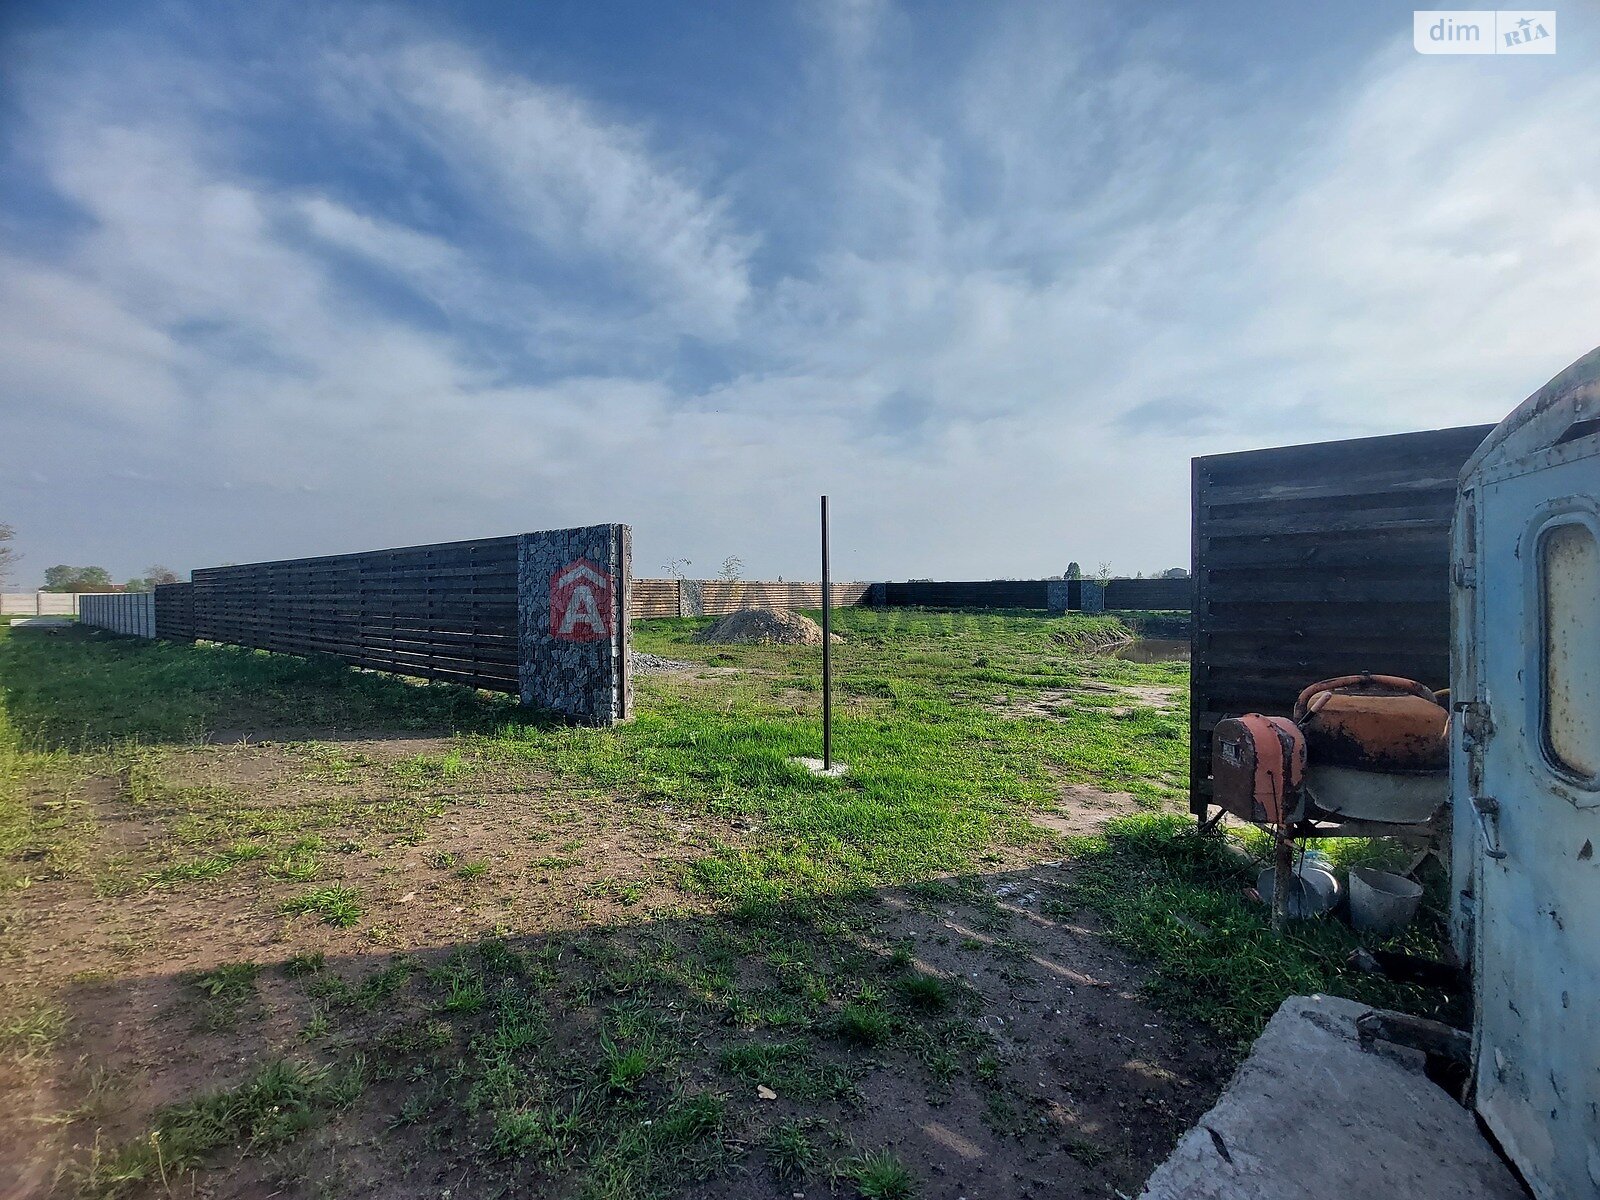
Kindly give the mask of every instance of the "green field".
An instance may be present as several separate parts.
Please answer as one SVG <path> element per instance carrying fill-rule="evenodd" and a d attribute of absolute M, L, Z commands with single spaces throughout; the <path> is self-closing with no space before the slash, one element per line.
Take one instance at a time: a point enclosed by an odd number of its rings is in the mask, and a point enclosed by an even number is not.
<path fill-rule="evenodd" d="M 983 1152 L 974 1191 L 1005 1196 L 1022 1163 L 1046 1162 L 1089 1189 L 1133 1191 L 1285 994 L 1329 990 L 1424 1012 L 1444 1012 L 1444 998 L 1345 971 L 1352 935 L 1329 920 L 1274 940 L 1242 890 L 1254 877 L 1248 854 L 1196 833 L 1185 809 L 1187 663 L 1136 664 L 1093 652 L 1128 632 L 1116 618 L 848 609 L 836 614 L 836 753 L 851 773 L 822 780 L 789 760 L 819 753 L 819 648 L 701 645 L 692 620 L 637 625 L 635 648 L 694 666 L 638 679 L 638 718 L 619 729 L 580 729 L 528 716 L 505 698 L 239 649 L 0 630 L 0 882 L 11 973 L 0 993 L 5 1078 L 39 1110 L 10 1130 L 63 1195 L 153 1194 L 198 1167 L 295 1195 L 341 1195 L 355 1172 L 393 1180 L 461 1172 L 486 1194 L 607 1197 L 748 1194 L 749 1179 L 797 1181 L 884 1198 L 938 1190 L 917 1130 L 946 1125 Z M 1041 1093 L 1032 1061 L 1046 1043 L 1085 1071 L 1123 1078 L 1116 1042 L 1049 1023 L 1079 1006 L 1092 1029 L 1163 1030 L 1166 1084 L 1118 1084 L 1067 1104 Z M 156 1082 L 139 1063 L 169 1055 L 187 1065 Z M 1062 986 L 1063 979 L 1127 976 L 1127 985 Z M 1423 923 L 1408 944 L 1436 948 L 1437 923 Z M 139 997 L 132 1032 L 105 1039 Z"/>

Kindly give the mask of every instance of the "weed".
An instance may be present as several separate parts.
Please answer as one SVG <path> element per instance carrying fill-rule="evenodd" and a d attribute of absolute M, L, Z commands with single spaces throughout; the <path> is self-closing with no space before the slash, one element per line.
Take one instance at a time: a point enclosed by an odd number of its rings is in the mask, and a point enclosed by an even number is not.
<path fill-rule="evenodd" d="M 1080 1135 L 1072 1135 L 1065 1138 L 1064 1146 L 1068 1154 L 1084 1166 L 1091 1168 L 1098 1166 L 1109 1157 L 1108 1152 L 1098 1144 Z"/>
<path fill-rule="evenodd" d="M 82 1181 L 88 1194 L 104 1197 L 118 1196 L 136 1185 L 161 1180 L 169 1185 L 173 1179 L 203 1164 L 214 1151 L 238 1145 L 247 1156 L 280 1146 L 311 1127 L 323 1113 L 350 1106 L 365 1088 L 365 1064 L 358 1058 L 339 1071 L 286 1059 L 269 1062 L 238 1086 L 161 1110 L 148 1134 L 107 1156 L 95 1156 Z"/>
<path fill-rule="evenodd" d="M 22 1058 L 32 1058 L 49 1051 L 66 1028 L 65 1013 L 55 1005 L 41 1002 L 30 1007 L 21 1014 L 7 1019 L 0 1026 L 0 1047 Z"/>
<path fill-rule="evenodd" d="M 193 984 L 202 995 L 202 1020 L 205 1027 L 217 1031 L 235 1028 L 246 1006 L 256 997 L 256 979 L 261 971 L 258 964 L 246 961 L 224 964 L 194 977 Z"/>
<path fill-rule="evenodd" d="M 359 902 L 359 893 L 355 888 L 339 885 L 331 885 L 311 890 L 301 896 L 284 902 L 278 911 L 289 915 L 314 914 L 320 917 L 325 923 L 339 927 L 351 927 L 357 923 L 364 911 Z"/>
<path fill-rule="evenodd" d="M 320 972 L 325 967 L 325 954 L 321 950 L 293 955 L 284 962 L 284 971 L 291 978 L 300 978 Z"/>
<path fill-rule="evenodd" d="M 266 847 L 252 843 L 238 843 L 230 847 L 187 862 L 170 865 L 147 879 L 149 886 L 169 886 L 179 883 L 215 880 L 240 864 L 261 859 L 268 853 Z"/>
<path fill-rule="evenodd" d="M 893 1154 L 887 1151 L 878 1151 L 847 1160 L 842 1166 L 841 1174 L 855 1184 L 864 1200 L 908 1200 L 916 1194 L 915 1179 Z"/>
<path fill-rule="evenodd" d="M 474 974 L 456 974 L 449 979 L 446 995 L 440 1003 L 440 1008 L 445 1011 L 459 1013 L 473 1013 L 482 1008 L 486 999 L 486 989 L 484 981 L 481 976 Z"/>
<path fill-rule="evenodd" d="M 461 865 L 457 870 L 457 875 L 461 878 L 467 880 L 478 879 L 487 873 L 490 865 L 487 860 L 476 860 Z"/>
<path fill-rule="evenodd" d="M 855 1085 L 848 1072 L 838 1065 L 818 1059 L 803 1041 L 747 1042 L 728 1045 L 719 1052 L 718 1061 L 723 1070 L 747 1083 L 770 1087 L 787 1099 L 803 1102 L 840 1099 L 853 1100 L 859 1098 Z"/>
<path fill-rule="evenodd" d="M 768 1162 L 780 1179 L 797 1179 L 809 1173 L 816 1165 L 820 1156 L 817 1148 L 811 1139 L 808 1122 L 791 1118 L 780 1121 L 770 1129 L 762 1144 L 767 1154 Z"/>
<path fill-rule="evenodd" d="M 939 1011 L 947 1007 L 951 1000 L 952 990 L 948 981 L 933 975 L 919 972 L 904 977 L 897 981 L 896 988 L 902 999 L 909 1007 L 925 1012 Z"/>
<path fill-rule="evenodd" d="M 504 1157 L 519 1157 L 533 1154 L 547 1161 L 559 1160 L 574 1152 L 589 1129 L 588 1097 L 580 1092 L 565 1107 L 552 1104 L 529 1108 L 506 1109 L 496 1112 L 490 1145 L 493 1151 Z"/>
<path fill-rule="evenodd" d="M 602 1035 L 601 1045 L 600 1073 L 610 1091 L 627 1093 L 634 1091 L 650 1071 L 652 1064 L 650 1056 L 644 1048 L 621 1049 Z"/>
<path fill-rule="evenodd" d="M 316 876 L 320 868 L 316 852 L 322 849 L 323 845 L 320 839 L 314 837 L 300 840 L 287 849 L 273 856 L 266 868 L 267 875 L 277 879 L 301 882 L 310 880 Z"/>
<path fill-rule="evenodd" d="M 864 1003 L 857 1001 L 843 1007 L 837 1019 L 837 1028 L 840 1035 L 847 1041 L 866 1046 L 875 1046 L 887 1040 L 893 1032 L 892 1020 L 883 1009 L 873 1004 Z"/>

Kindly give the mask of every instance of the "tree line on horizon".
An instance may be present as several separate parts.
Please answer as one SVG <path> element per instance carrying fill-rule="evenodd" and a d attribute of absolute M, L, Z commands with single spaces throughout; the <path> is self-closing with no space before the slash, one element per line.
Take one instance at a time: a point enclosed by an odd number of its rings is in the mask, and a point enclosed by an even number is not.
<path fill-rule="evenodd" d="M 164 565 L 154 564 L 146 568 L 143 573 L 120 583 L 115 582 L 107 569 L 100 566 L 75 566 L 60 564 L 45 569 L 42 591 L 61 593 L 88 592 L 147 592 L 159 585 L 182 582 L 182 577 Z M 0 521 L 0 588 L 8 583 L 22 557 L 12 544 L 16 534 L 14 526 Z"/>

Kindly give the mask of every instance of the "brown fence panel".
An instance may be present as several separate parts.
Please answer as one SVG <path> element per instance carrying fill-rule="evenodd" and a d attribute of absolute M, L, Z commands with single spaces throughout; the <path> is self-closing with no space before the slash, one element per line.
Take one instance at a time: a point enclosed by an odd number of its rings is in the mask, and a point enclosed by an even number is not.
<path fill-rule="evenodd" d="M 518 597 L 518 540 L 517 536 L 196 570 L 192 573 L 193 637 L 283 653 L 328 655 L 357 666 L 511 693 L 519 692 Z"/>
<path fill-rule="evenodd" d="M 1493 426 L 1473 426 L 1194 458 L 1192 465 L 1192 513 L 1191 809 L 1201 812 L 1210 798 L 1211 732 L 1219 718 L 1249 711 L 1288 716 L 1300 689 L 1321 678 L 1365 671 L 1409 676 L 1438 689 L 1449 681 L 1449 537 L 1458 471 Z"/>
<path fill-rule="evenodd" d="M 803 583 L 708 580 L 699 582 L 703 615 L 718 616 L 748 608 L 821 608 L 821 583 Z M 832 585 L 832 601 L 835 607 L 849 607 L 865 603 L 870 584 L 837 582 Z"/>
<path fill-rule="evenodd" d="M 821 608 L 821 583 L 767 581 L 687 580 L 667 579 L 663 580 L 635 580 L 633 584 L 633 615 L 636 620 L 687 615 L 720 616 L 746 608 Z M 871 584 L 858 582 L 836 582 L 831 585 L 834 607 L 862 606 L 870 603 Z"/>
<path fill-rule="evenodd" d="M 653 619 L 679 616 L 679 581 L 675 579 L 638 579 L 633 582 L 633 597 L 632 612 L 634 619 Z"/>

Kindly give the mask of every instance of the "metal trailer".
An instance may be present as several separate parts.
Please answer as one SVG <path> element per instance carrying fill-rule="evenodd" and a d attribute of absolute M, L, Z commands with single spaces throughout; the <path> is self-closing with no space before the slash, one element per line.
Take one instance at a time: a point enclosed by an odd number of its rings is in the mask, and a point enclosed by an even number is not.
<path fill-rule="evenodd" d="M 1600 514 L 1600 353 L 1598 348 L 1559 375 L 1501 422 L 1462 470 L 1453 534 L 1452 679 L 1453 937 L 1474 978 L 1473 1091 L 1475 1108 L 1540 1200 L 1600 1195 Z"/>

